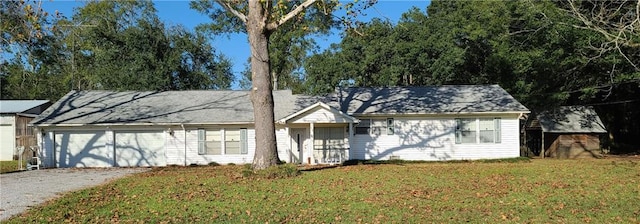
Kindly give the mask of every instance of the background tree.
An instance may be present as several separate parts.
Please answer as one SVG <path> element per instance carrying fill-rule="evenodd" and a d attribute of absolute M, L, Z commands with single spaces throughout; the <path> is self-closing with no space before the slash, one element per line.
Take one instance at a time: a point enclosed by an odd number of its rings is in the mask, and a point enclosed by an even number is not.
<path fill-rule="evenodd" d="M 4 99 L 9 97 L 8 87 L 10 88 L 8 74 L 15 74 L 14 80 L 25 85 L 34 84 L 27 78 L 31 77 L 31 73 L 35 68 L 25 62 L 30 56 L 31 52 L 37 48 L 41 47 L 42 39 L 47 33 L 49 28 L 51 16 L 41 8 L 41 1 L 36 0 L 32 1 L 0 1 L 0 95 Z"/>
<path fill-rule="evenodd" d="M 70 90 L 94 90 L 98 89 L 119 90 L 150 90 L 154 91 L 194 89 L 214 89 L 229 88 L 233 79 L 231 71 L 231 62 L 223 56 L 216 53 L 204 36 L 190 32 L 181 26 L 165 27 L 158 17 L 152 3 L 148 1 L 91 1 L 76 10 L 72 18 L 60 18 L 52 21 L 53 28 L 28 47 L 29 56 L 19 60 L 13 60 L 4 67 L 3 97 L 20 98 L 43 98 L 55 100 Z"/>
<path fill-rule="evenodd" d="M 592 46 L 601 52 L 613 51 L 620 54 L 626 61 L 634 67 L 637 72 L 640 72 L 640 63 L 632 58 L 637 55 L 640 47 L 640 1 L 631 1 L 627 0 L 619 1 L 600 1 L 586 0 L 582 1 L 570 0 L 558 4 L 574 18 L 580 22 L 578 23 L 569 24 L 576 28 L 590 30 L 600 34 L 606 41 L 600 45 Z"/>

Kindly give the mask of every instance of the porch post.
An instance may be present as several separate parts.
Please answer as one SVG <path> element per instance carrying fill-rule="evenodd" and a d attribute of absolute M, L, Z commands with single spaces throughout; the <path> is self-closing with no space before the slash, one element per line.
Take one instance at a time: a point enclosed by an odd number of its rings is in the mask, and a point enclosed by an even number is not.
<path fill-rule="evenodd" d="M 290 130 L 288 125 L 285 125 L 285 131 L 287 134 L 287 140 L 289 144 L 287 144 L 288 146 L 287 154 L 288 156 L 288 161 L 286 162 L 291 163 L 292 161 L 292 151 L 291 153 L 292 145 L 292 140 Z"/>
<path fill-rule="evenodd" d="M 348 158 L 345 159 L 348 160 L 352 159 L 352 149 L 353 131 L 353 122 L 349 122 L 348 142 L 348 150 L 349 150 L 348 154 Z"/>
<path fill-rule="evenodd" d="M 544 131 L 541 131 L 542 135 L 541 133 L 541 152 L 540 154 L 541 158 L 545 158 L 545 148 L 544 135 Z"/>
<path fill-rule="evenodd" d="M 308 147 L 310 148 L 309 151 L 310 159 L 309 163 L 310 165 L 315 163 L 314 154 L 314 124 L 312 121 L 310 124 L 310 132 L 309 137 L 310 135 L 310 141 L 311 141 Z"/>

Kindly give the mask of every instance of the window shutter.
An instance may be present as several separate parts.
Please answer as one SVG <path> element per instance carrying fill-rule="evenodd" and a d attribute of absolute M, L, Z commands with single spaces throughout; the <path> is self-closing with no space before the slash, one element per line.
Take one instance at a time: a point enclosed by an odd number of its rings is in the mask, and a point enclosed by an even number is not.
<path fill-rule="evenodd" d="M 456 123 L 455 132 L 455 143 L 457 144 L 461 144 L 461 132 L 462 124 L 460 119 L 455 119 Z"/>
<path fill-rule="evenodd" d="M 206 154 L 206 150 L 205 139 L 206 141 L 205 137 L 206 133 L 204 129 L 198 129 L 198 153 L 199 155 L 203 155 Z"/>
<path fill-rule="evenodd" d="M 241 154 L 248 154 L 248 144 L 247 133 L 247 129 L 240 129 L 240 146 Z"/>
<path fill-rule="evenodd" d="M 501 118 L 496 118 L 494 119 L 495 127 L 495 143 L 501 143 Z"/>

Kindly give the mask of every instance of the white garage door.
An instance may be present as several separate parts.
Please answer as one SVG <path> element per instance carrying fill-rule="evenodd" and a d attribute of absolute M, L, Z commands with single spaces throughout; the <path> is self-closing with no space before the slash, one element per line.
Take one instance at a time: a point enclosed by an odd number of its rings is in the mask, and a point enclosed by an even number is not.
<path fill-rule="evenodd" d="M 104 131 L 74 131 L 72 132 L 55 132 L 54 140 L 55 144 L 55 160 L 58 167 L 109 167 L 113 166 L 113 151 L 108 149 L 106 146 L 106 136 Z"/>
<path fill-rule="evenodd" d="M 0 124 L 0 161 L 6 161 L 13 160 L 14 150 L 15 152 L 14 143 L 15 145 L 14 129 L 12 125 L 8 125 Z"/>
<path fill-rule="evenodd" d="M 124 167 L 135 166 L 166 166 L 165 143 L 164 133 L 161 131 L 130 131 L 126 132 L 115 132 L 116 160 L 116 166 Z"/>

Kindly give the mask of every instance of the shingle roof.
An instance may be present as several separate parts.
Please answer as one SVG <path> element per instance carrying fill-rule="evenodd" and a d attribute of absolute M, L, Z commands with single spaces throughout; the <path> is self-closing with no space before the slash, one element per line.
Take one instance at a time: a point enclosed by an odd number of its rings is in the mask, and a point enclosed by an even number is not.
<path fill-rule="evenodd" d="M 603 124 L 593 107 L 587 106 L 564 106 L 556 109 L 545 111 L 536 116 L 540 126 L 543 132 L 556 133 L 607 133 Z"/>
<path fill-rule="evenodd" d="M 22 113 L 33 108 L 40 106 L 49 102 L 48 100 L 1 100 L 0 103 L 0 113 Z"/>
<path fill-rule="evenodd" d="M 217 91 L 204 90 L 198 91 L 134 92 L 94 91 L 71 91 L 31 122 L 35 125 L 73 125 L 96 124 L 208 124 L 253 123 L 253 108 L 249 98 L 249 91 Z M 276 121 L 311 105 L 321 101 L 350 115 L 373 114 L 435 114 L 439 113 L 528 112 L 527 108 L 518 102 L 498 85 L 488 86 L 455 86 L 421 87 L 363 88 L 349 88 L 326 97 L 317 97 L 294 95 L 288 90 L 274 91 L 274 113 Z"/>
<path fill-rule="evenodd" d="M 65 125 L 80 124 L 168 124 L 191 124 L 242 123 L 253 122 L 253 108 L 249 98 L 249 91 L 176 91 L 154 92 L 125 92 L 103 91 L 71 91 L 31 122 L 36 125 L 59 124 Z M 276 119 L 284 117 L 305 106 L 301 97 L 292 95 L 290 91 L 274 91 L 275 115 Z"/>
<path fill-rule="evenodd" d="M 495 112 L 508 112 L 529 113 L 528 109 L 516 100 L 498 85 L 450 85 L 448 86 L 404 87 L 374 88 L 348 88 L 340 90 L 333 94 L 327 97 L 324 101 L 328 104 L 341 110 L 351 115 L 399 114 L 449 114 Z"/>

